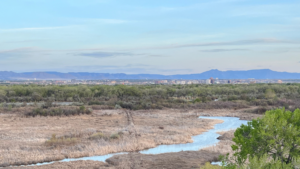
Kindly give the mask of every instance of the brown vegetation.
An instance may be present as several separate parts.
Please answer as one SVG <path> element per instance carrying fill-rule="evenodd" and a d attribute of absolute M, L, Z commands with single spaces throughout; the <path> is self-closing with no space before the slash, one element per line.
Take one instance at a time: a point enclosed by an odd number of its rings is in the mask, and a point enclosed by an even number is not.
<path fill-rule="evenodd" d="M 77 169 L 81 169 L 85 168 L 90 169 L 198 169 L 202 166 L 207 162 L 217 161 L 219 154 L 217 153 L 213 153 L 206 151 L 188 151 L 186 152 L 170 153 L 155 155 L 146 155 L 137 153 L 133 153 L 125 155 L 118 155 L 108 159 L 107 163 L 92 161 L 84 161 L 62 162 L 58 162 L 53 164 L 41 166 L 21 167 L 12 167 L 18 169 L 53 169 L 73 169 L 73 168 Z"/>
<path fill-rule="evenodd" d="M 67 158 L 72 158 L 88 156 L 101 155 L 118 152 L 132 152 L 149 148 L 155 147 L 162 144 L 172 144 L 192 142 L 191 136 L 200 134 L 209 129 L 216 123 L 221 123 L 217 120 L 202 120 L 197 117 L 202 114 L 197 110 L 170 110 L 150 110 L 127 112 L 123 110 L 99 110 L 90 115 L 53 117 L 49 116 L 47 117 L 41 116 L 24 118 L 18 114 L 4 114 L 0 115 L 0 166 L 17 165 L 26 165 L 40 162 L 55 161 Z M 159 129 L 160 126 L 164 126 L 164 130 Z M 103 137 L 98 133 L 104 133 Z M 51 136 L 55 133 L 55 137 Z"/>
<path fill-rule="evenodd" d="M 228 153 L 232 153 L 231 145 L 233 145 L 234 141 L 233 143 L 232 139 L 234 136 L 234 132 L 236 131 L 232 130 L 230 131 L 220 132 L 221 136 L 217 138 L 221 141 L 216 145 L 205 148 L 203 149 L 211 152 L 213 152 L 218 153 L 224 155 Z"/>

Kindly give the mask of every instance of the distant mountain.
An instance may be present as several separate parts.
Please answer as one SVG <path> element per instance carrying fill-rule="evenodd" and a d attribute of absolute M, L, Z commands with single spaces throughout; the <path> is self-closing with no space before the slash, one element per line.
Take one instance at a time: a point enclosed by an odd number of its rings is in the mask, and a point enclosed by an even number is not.
<path fill-rule="evenodd" d="M 214 69 L 209 71 L 198 74 L 171 75 L 147 74 L 125 74 L 121 73 L 117 74 L 102 73 L 74 72 L 67 73 L 53 72 L 35 72 L 19 73 L 4 71 L 0 71 L 0 80 L 25 80 L 29 79 L 46 80 L 67 80 L 71 79 L 84 80 L 92 80 L 115 79 L 207 79 L 211 77 L 215 78 L 224 79 L 246 79 L 250 78 L 259 79 L 300 79 L 300 73 L 277 72 L 267 69 L 254 70 L 242 71 L 221 71 Z"/>

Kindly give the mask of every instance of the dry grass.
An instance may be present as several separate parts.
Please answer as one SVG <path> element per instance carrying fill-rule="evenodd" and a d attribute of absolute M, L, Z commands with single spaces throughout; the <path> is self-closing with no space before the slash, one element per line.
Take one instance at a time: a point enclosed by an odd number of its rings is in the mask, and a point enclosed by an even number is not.
<path fill-rule="evenodd" d="M 61 160 L 65 158 L 76 158 L 88 156 L 93 156 L 121 152 L 133 152 L 155 147 L 162 144 L 171 144 L 188 143 L 192 142 L 191 136 L 200 134 L 210 129 L 217 123 L 222 121 L 198 119 L 198 116 L 204 115 L 211 116 L 233 116 L 251 119 L 257 117 L 251 114 L 241 113 L 243 110 L 180 110 L 168 109 L 166 110 L 147 110 L 133 111 L 129 114 L 122 110 L 95 110 L 92 115 L 87 115 L 64 117 L 47 117 L 23 118 L 18 114 L 0 114 L 0 166 L 14 165 Z M 57 138 L 77 138 L 76 144 L 66 144 L 63 146 L 45 146 L 45 142 L 51 139 L 53 133 L 57 133 Z M 227 151 L 230 143 L 224 142 L 221 146 L 210 148 L 215 152 L 223 153 Z"/>
<path fill-rule="evenodd" d="M 222 135 L 219 137 L 220 141 L 217 145 L 216 145 L 204 148 L 204 150 L 205 150 L 222 154 L 224 155 L 228 153 L 232 154 L 233 152 L 231 146 L 235 143 L 232 140 L 232 139 L 234 136 L 234 130 L 230 130 L 232 131 L 227 131 L 217 133 Z"/>
<path fill-rule="evenodd" d="M 191 136 L 200 134 L 212 128 L 214 124 L 222 122 L 215 120 L 202 120 L 197 118 L 199 112 L 195 111 L 173 110 L 149 111 L 136 111 L 131 113 L 132 118 L 129 124 L 127 116 L 122 110 L 95 111 L 92 115 L 87 115 L 64 117 L 45 117 L 23 118 L 16 114 L 8 114 L 0 115 L 0 165 L 4 166 L 9 165 L 31 164 L 39 162 L 43 162 L 60 160 L 66 158 L 75 158 L 87 156 L 102 155 L 119 152 L 132 152 L 155 147 L 162 144 L 175 144 L 192 142 Z M 105 133 L 109 139 L 90 139 L 93 138 L 102 137 L 100 133 Z M 54 133 L 58 134 L 54 139 L 48 138 Z M 159 129 L 160 126 L 164 126 L 164 130 Z M 47 145 L 58 145 L 56 146 L 44 146 Z M 132 139 L 136 137 L 139 139 Z"/>

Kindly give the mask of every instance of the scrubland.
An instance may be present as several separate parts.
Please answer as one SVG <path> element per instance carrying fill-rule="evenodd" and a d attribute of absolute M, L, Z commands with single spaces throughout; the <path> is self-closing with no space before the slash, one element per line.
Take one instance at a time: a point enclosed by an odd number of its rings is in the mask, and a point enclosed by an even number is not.
<path fill-rule="evenodd" d="M 243 120 L 251 120 L 262 116 L 266 110 L 284 107 L 290 111 L 300 107 L 300 86 L 296 84 L 252 84 L 250 85 L 174 85 L 170 86 L 158 85 L 125 86 L 121 85 L 111 86 L 89 86 L 85 85 L 71 86 L 49 86 L 27 85 L 0 86 L 0 167 L 26 165 L 44 162 L 57 161 L 67 158 L 74 158 L 103 155 L 120 152 L 131 152 L 130 154 L 117 156 L 108 159 L 106 163 L 91 161 L 81 161 L 62 163 L 58 162 L 44 166 L 22 166 L 28 168 L 127 168 L 196 168 L 208 161 L 216 161 L 219 154 L 225 154 L 231 151 L 231 140 L 233 131 L 224 133 L 219 144 L 200 151 L 171 153 L 156 155 L 140 155 L 137 151 L 155 147 L 162 144 L 169 144 L 188 143 L 192 142 L 191 136 L 200 134 L 210 129 L 216 124 L 223 122 L 218 120 L 198 119 L 199 116 L 219 116 L 238 117 Z M 70 102 L 70 105 L 64 106 L 55 105 L 59 102 Z"/>

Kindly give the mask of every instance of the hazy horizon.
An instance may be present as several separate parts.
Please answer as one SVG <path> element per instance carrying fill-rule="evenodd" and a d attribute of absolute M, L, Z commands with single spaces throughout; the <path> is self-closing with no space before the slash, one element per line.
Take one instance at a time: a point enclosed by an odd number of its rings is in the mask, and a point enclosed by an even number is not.
<path fill-rule="evenodd" d="M 23 73 L 101 73 L 105 74 L 108 72 L 83 72 L 85 71 L 79 72 L 75 72 L 77 71 L 71 72 L 55 71 L 30 71 L 32 72 L 28 71 L 26 72 L 10 71 L 0 71 L 1 72 L 6 72 Z M 199 74 L 207 72 L 216 70 L 217 71 L 225 72 L 230 71 L 245 71 L 262 70 L 268 70 L 281 73 L 299 73 L 297 72 L 280 71 L 276 71 L 269 69 L 258 69 L 242 70 L 228 70 L 224 71 L 217 69 L 209 69 L 211 70 L 202 71 L 204 72 L 192 73 L 193 74 Z M 187 74 L 167 74 L 151 73 L 127 73 L 119 72 L 117 73 L 108 73 L 111 74 L 125 74 L 129 75 L 144 74 L 148 74 L 152 75 L 150 74 L 165 75 L 165 76 L 172 75 L 189 75 Z"/>
<path fill-rule="evenodd" d="M 192 74 L 201 73 L 213 69 L 224 71 L 229 70 L 242 70 L 265 69 L 282 72 L 295 72 L 300 73 L 300 60 L 299 56 L 300 48 L 300 1 L 292 0 L 288 1 L 270 0 L 265 1 L 253 0 L 206 0 L 202 1 L 190 0 L 141 1 L 135 0 L 126 1 L 108 0 L 90 0 L 86 1 L 74 0 L 19 0 L 1 2 L 0 9 L 1 13 L 0 34 L 0 71 L 29 72 L 43 72 L 47 71 L 66 72 L 122 73 L 131 74 L 160 74 L 164 75 L 181 74 Z"/>

